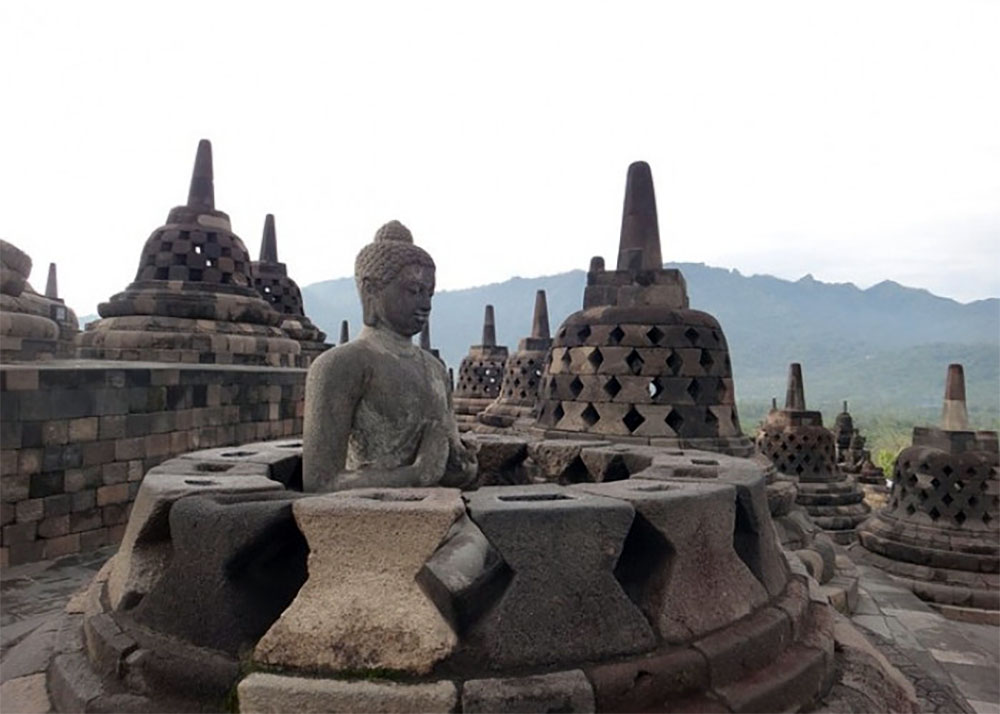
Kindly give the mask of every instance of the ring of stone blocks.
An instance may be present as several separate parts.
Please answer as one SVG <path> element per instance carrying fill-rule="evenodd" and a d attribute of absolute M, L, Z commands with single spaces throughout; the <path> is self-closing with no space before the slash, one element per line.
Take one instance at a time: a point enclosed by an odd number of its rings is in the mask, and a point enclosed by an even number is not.
<path fill-rule="evenodd" d="M 152 234 L 144 246 L 142 262 L 137 273 L 136 280 L 172 280 L 252 286 L 249 254 L 241 240 L 235 235 L 225 231 L 208 231 L 177 228 L 162 228 Z"/>
<path fill-rule="evenodd" d="M 1000 545 L 985 538 L 963 538 L 957 542 L 942 539 L 938 534 L 921 534 L 908 525 L 893 518 L 879 515 L 859 530 L 859 536 L 865 548 L 896 560 L 934 568 L 946 568 L 981 573 L 1000 573 Z"/>
<path fill-rule="evenodd" d="M 541 398 L 538 407 L 538 425 L 555 429 L 612 436 L 699 438 L 737 437 L 741 434 L 735 407 L 728 405 L 666 405 L 635 403 L 562 401 L 553 401 Z"/>
<path fill-rule="evenodd" d="M 987 457 L 976 452 L 954 455 L 932 447 L 912 446 L 903 450 L 897 458 L 894 468 L 893 486 L 886 512 L 899 518 L 925 525 L 939 525 L 943 527 L 996 531 L 1000 525 L 1000 481 L 997 477 L 997 468 Z"/>
<path fill-rule="evenodd" d="M 506 400 L 534 403 L 537 396 L 543 372 L 545 353 L 536 352 L 516 353 L 507 359 L 499 394 Z"/>
<path fill-rule="evenodd" d="M 837 474 L 834 459 L 834 449 L 832 433 L 820 427 L 800 427 L 794 430 L 765 430 L 757 438 L 758 449 L 772 460 L 779 472 L 804 478 L 811 476 L 819 477 Z"/>
<path fill-rule="evenodd" d="M 500 393 L 501 386 L 504 369 L 504 361 L 465 357 L 461 363 L 455 393 L 455 397 L 485 398 L 496 398 Z"/>

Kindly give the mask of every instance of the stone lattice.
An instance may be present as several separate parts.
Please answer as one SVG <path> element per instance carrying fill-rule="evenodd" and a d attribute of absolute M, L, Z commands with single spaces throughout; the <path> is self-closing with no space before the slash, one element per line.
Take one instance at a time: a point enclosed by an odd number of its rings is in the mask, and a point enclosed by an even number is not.
<path fill-rule="evenodd" d="M 853 479 L 839 469 L 836 463 L 836 445 L 834 433 L 824 428 L 820 412 L 806 410 L 800 364 L 791 364 L 785 409 L 770 411 L 757 438 L 757 450 L 771 460 L 779 472 L 796 480 L 798 488 L 796 503 L 804 507 L 812 520 L 839 543 L 850 543 L 855 538 L 855 527 L 869 515 L 870 508 L 864 501 L 864 492 Z"/>
<path fill-rule="evenodd" d="M 684 277 L 677 269 L 663 269 L 652 180 L 648 164 L 638 162 L 629 167 L 617 270 L 605 271 L 603 258 L 593 259 L 584 296 L 584 309 L 568 317 L 556 334 L 540 387 L 537 425 L 548 432 L 565 432 L 709 449 L 739 455 L 749 455 L 753 448 L 741 430 L 736 408 L 729 348 L 719 323 L 711 315 L 689 308 Z"/>
<path fill-rule="evenodd" d="M 884 509 L 858 529 L 866 560 L 899 578 L 920 597 L 938 604 L 950 613 L 957 608 L 992 612 L 984 619 L 995 620 L 1000 607 L 1000 467 L 996 432 L 976 431 L 969 426 L 965 405 L 964 374 L 961 365 L 950 365 L 941 428 L 915 427 L 912 444 L 900 453 L 894 466 L 892 489 Z"/>
<path fill-rule="evenodd" d="M 453 396 L 453 404 L 457 422 L 460 429 L 467 430 L 477 423 L 477 415 L 488 407 L 500 394 L 505 364 L 508 357 L 507 347 L 496 345 L 494 310 L 492 305 L 487 305 L 485 309 L 482 345 L 473 345 L 460 364 L 457 384 Z"/>
<path fill-rule="evenodd" d="M 283 316 L 281 328 L 300 343 L 301 353 L 299 362 L 300 366 L 307 367 L 314 358 L 330 347 L 325 341 L 326 335 L 304 314 L 304 306 L 300 289 L 295 281 L 288 276 L 286 265 L 278 261 L 275 221 L 272 214 L 266 215 L 259 260 L 251 263 L 251 270 L 254 286 L 263 299 Z"/>
<path fill-rule="evenodd" d="M 519 419 L 529 420 L 534 417 L 539 387 L 544 367 L 552 341 L 550 337 L 546 295 L 544 290 L 538 290 L 536 296 L 531 335 L 520 340 L 517 351 L 506 360 L 503 376 L 498 396 L 478 417 L 483 424 L 496 427 L 508 427 Z"/>
<path fill-rule="evenodd" d="M 75 356 L 75 337 L 79 331 L 76 314 L 57 295 L 55 264 L 50 264 L 45 294 L 37 294 L 28 281 L 32 265 L 30 257 L 9 242 L 0 240 L 0 338 L 0 361 L 7 362 L 70 358 Z"/>
<path fill-rule="evenodd" d="M 295 366 L 300 360 L 300 345 L 281 329 L 282 315 L 260 296 L 254 286 L 249 254 L 241 239 L 232 231 L 228 215 L 215 208 L 211 144 L 203 140 L 199 145 L 187 204 L 171 209 L 165 225 L 155 230 L 145 243 L 134 283 L 98 307 L 102 319 L 90 324 L 79 339 L 79 356 L 87 358 L 202 363 Z"/>

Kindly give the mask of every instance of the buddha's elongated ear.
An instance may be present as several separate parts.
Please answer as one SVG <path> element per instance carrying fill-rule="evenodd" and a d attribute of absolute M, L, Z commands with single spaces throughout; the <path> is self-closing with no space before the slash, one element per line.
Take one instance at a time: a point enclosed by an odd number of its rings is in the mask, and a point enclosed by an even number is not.
<path fill-rule="evenodd" d="M 377 323 L 377 305 L 378 295 L 380 291 L 379 286 L 376 281 L 369 277 L 363 277 L 361 281 L 359 292 L 362 305 L 363 317 L 363 324 L 374 327 Z"/>

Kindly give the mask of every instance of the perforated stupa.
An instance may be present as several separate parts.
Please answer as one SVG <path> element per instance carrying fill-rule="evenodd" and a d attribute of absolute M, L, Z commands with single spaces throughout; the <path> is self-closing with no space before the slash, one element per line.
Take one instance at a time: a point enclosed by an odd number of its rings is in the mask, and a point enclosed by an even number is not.
<path fill-rule="evenodd" d="M 496 335 L 494 309 L 492 305 L 487 305 L 485 309 L 483 331 L 481 344 L 471 346 L 467 355 L 463 359 L 459 368 L 458 381 L 453 396 L 453 406 L 459 428 L 467 431 L 477 423 L 477 415 L 484 410 L 499 396 L 505 364 L 508 357 L 507 346 L 496 345 Z"/>

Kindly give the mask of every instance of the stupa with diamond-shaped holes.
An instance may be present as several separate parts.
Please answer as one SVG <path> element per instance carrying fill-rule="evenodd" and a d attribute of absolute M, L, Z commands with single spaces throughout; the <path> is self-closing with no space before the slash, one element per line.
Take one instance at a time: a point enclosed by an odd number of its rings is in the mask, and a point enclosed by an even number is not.
<path fill-rule="evenodd" d="M 651 168 L 644 162 L 633 163 L 628 170 L 617 269 L 605 271 L 603 258 L 593 258 L 588 274 L 583 309 L 569 316 L 557 331 L 540 387 L 537 426 L 552 436 L 571 433 L 574 437 L 621 438 L 657 445 L 677 445 L 748 457 L 753 450 L 750 440 L 742 433 L 735 404 L 731 362 L 727 342 L 718 321 L 707 313 L 690 309 L 684 277 L 679 270 L 663 268 Z"/>
<path fill-rule="evenodd" d="M 779 472 L 798 480 L 797 503 L 805 508 L 814 522 L 829 533 L 835 541 L 845 545 L 855 539 L 855 527 L 868 516 L 870 509 L 864 502 L 864 493 L 853 479 L 838 469 L 835 459 L 835 435 L 824 427 L 821 412 L 806 410 L 801 364 L 790 364 L 785 409 L 770 411 L 757 438 L 757 449 L 772 461 Z"/>
<path fill-rule="evenodd" d="M 947 614 L 993 622 L 1000 619 L 1000 485 L 997 431 L 974 431 L 968 422 L 963 367 L 953 363 L 948 369 L 941 427 L 914 427 L 912 445 L 901 451 L 894 466 L 892 489 L 886 507 L 858 528 L 864 561 L 881 568 L 899 580 L 921 598 L 933 602 Z"/>
<path fill-rule="evenodd" d="M 91 323 L 79 337 L 79 355 L 85 358 L 245 365 L 296 366 L 301 346 L 281 329 L 282 315 L 260 296 L 253 284 L 250 257 L 243 241 L 232 231 L 229 215 L 215 208 L 211 143 L 203 139 L 198 147 L 187 203 L 170 210 L 165 224 L 151 233 L 144 246 L 135 279 L 126 289 L 98 306 L 101 319 Z"/>
<path fill-rule="evenodd" d="M 485 306 L 482 344 L 471 346 L 468 353 L 463 359 L 460 365 L 457 384 L 453 396 L 453 407 L 459 429 L 464 431 L 470 429 L 477 424 L 477 415 L 488 407 L 499 395 L 508 354 L 507 346 L 497 346 L 494 310 L 492 305 Z"/>

